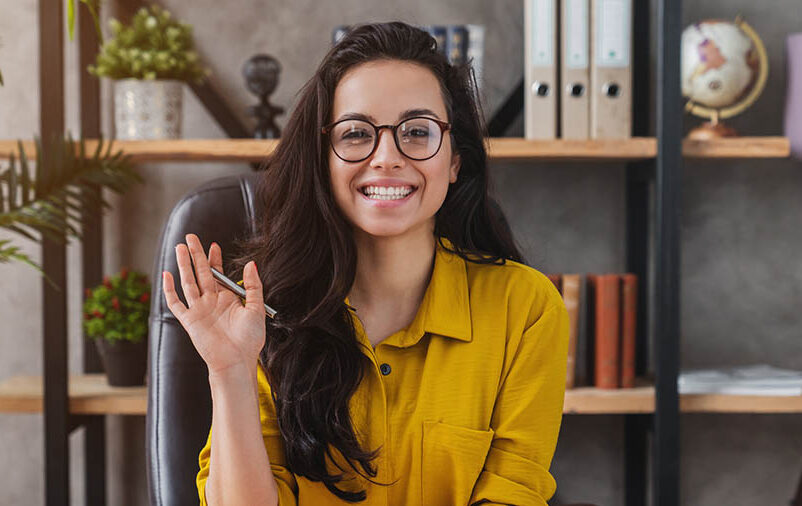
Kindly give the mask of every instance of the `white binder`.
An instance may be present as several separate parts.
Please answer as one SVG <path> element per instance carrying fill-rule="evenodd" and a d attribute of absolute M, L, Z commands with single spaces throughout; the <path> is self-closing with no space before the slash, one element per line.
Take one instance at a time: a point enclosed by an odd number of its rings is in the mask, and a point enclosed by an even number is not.
<path fill-rule="evenodd" d="M 591 0 L 591 55 L 590 132 L 591 138 L 627 138 L 631 136 L 632 122 L 632 84 L 631 61 L 632 31 L 632 0 Z"/>
<path fill-rule="evenodd" d="M 530 139 L 552 139 L 556 137 L 557 129 L 557 0 L 524 0 L 525 28 L 525 48 L 524 52 L 525 68 L 524 118 L 525 124 L 525 138 Z"/>
<path fill-rule="evenodd" d="M 562 138 L 571 139 L 589 139 L 590 111 L 589 88 L 590 78 L 589 61 L 590 43 L 589 39 L 590 23 L 589 0 L 563 0 L 561 6 L 561 46 L 560 129 Z"/>

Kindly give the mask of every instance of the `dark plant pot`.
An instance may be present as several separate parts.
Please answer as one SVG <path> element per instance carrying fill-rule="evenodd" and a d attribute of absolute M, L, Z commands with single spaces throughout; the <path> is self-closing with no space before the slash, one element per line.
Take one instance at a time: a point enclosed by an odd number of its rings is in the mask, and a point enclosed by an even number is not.
<path fill-rule="evenodd" d="M 117 340 L 109 341 L 103 338 L 97 338 L 95 341 L 107 376 L 109 386 L 141 386 L 145 384 L 145 374 L 147 362 L 147 337 L 138 343 Z"/>

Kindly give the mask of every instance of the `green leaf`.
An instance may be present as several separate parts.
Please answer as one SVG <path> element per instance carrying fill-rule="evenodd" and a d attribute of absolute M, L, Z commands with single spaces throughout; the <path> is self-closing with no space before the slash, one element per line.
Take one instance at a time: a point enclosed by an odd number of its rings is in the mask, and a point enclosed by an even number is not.
<path fill-rule="evenodd" d="M 69 38 L 72 41 L 74 38 L 75 16 L 75 9 L 74 0 L 67 0 L 67 19 Z"/>

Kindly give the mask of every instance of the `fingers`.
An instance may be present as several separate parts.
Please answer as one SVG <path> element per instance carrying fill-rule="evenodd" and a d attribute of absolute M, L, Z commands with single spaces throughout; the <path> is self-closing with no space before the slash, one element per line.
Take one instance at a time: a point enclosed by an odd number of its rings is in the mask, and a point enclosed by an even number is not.
<path fill-rule="evenodd" d="M 162 282 L 164 295 L 168 307 L 175 316 L 181 321 L 184 314 L 187 310 L 187 308 L 180 300 L 176 292 L 173 278 L 171 273 L 167 271 L 163 271 L 162 276 Z"/>
<path fill-rule="evenodd" d="M 265 311 L 263 299 L 262 284 L 258 274 L 255 262 L 251 261 L 244 267 L 243 274 L 244 285 L 246 292 L 246 298 L 245 307 L 250 310 L 259 311 L 263 313 Z"/>
<path fill-rule="evenodd" d="M 195 273 L 201 294 L 208 293 L 217 293 L 217 287 L 210 270 L 209 261 L 204 252 L 203 247 L 197 235 L 193 234 L 187 234 L 186 239 L 189 251 L 193 260 L 195 269 Z"/>
<path fill-rule="evenodd" d="M 209 249 L 209 261 L 210 265 L 219 271 L 223 273 L 222 254 L 220 246 L 216 243 L 212 243 Z"/>
<path fill-rule="evenodd" d="M 196 283 L 190 258 L 190 252 L 185 244 L 181 243 L 176 246 L 176 259 L 181 280 L 182 289 L 188 305 L 191 307 L 200 296 L 200 292 Z"/>

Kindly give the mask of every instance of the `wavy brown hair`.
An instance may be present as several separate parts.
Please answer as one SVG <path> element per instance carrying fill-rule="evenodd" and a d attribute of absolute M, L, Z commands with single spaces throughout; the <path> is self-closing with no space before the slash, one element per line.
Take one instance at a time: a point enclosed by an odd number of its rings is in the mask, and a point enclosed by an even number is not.
<path fill-rule="evenodd" d="M 453 252 L 470 261 L 482 263 L 503 263 L 507 259 L 523 262 L 500 208 L 490 199 L 484 122 L 471 65 L 451 65 L 437 49 L 435 41 L 427 32 L 400 22 L 358 25 L 327 53 L 311 79 L 301 88 L 299 102 L 289 118 L 282 139 L 273 154 L 265 161 L 257 190 L 258 221 L 256 234 L 240 244 L 242 253 L 234 262 L 240 271 L 247 261 L 256 260 L 265 291 L 265 301 L 279 312 L 275 320 L 267 319 L 267 338 L 260 359 L 270 383 L 288 467 L 293 473 L 324 484 L 335 496 L 354 503 L 366 499 L 366 491 L 346 491 L 336 485 L 351 471 L 340 468 L 341 473 L 329 474 L 325 463 L 335 450 L 343 456 L 352 470 L 373 482 L 378 472 L 372 462 L 380 449 L 362 449 L 352 425 L 348 402 L 371 363 L 360 348 L 345 299 L 354 281 L 358 255 L 349 222 L 335 203 L 330 184 L 327 142 L 320 129 L 331 121 L 334 91 L 344 74 L 355 66 L 377 60 L 396 60 L 415 63 L 429 69 L 438 79 L 450 123 L 453 148 L 461 155 L 461 169 L 435 218 L 435 236 L 449 239 L 454 248 Z"/>

